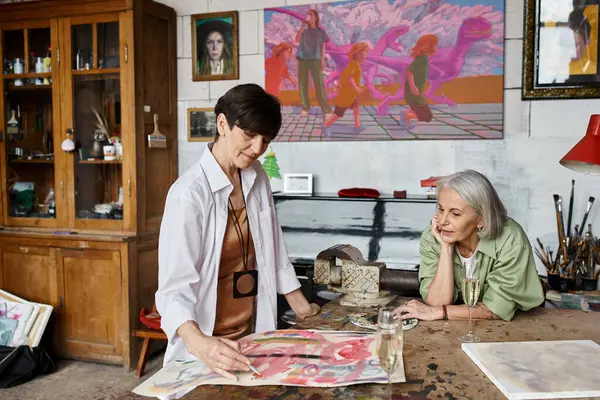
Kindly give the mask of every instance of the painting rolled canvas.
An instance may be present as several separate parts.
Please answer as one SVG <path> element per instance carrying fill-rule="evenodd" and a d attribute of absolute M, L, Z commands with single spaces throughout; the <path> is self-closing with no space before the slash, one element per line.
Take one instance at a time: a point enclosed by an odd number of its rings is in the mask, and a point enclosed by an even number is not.
<path fill-rule="evenodd" d="M 280 330 L 250 335 L 239 340 L 243 353 L 250 358 L 254 367 L 262 374 L 262 379 L 249 372 L 237 372 L 239 380 L 235 381 L 223 378 L 209 370 L 199 360 L 183 360 L 174 362 L 164 367 L 132 391 L 137 394 L 152 397 L 167 397 L 185 391 L 200 385 L 234 385 L 247 386 L 276 385 L 318 387 L 332 387 L 366 383 L 388 383 L 388 377 L 381 367 L 376 352 L 375 333 L 336 331 L 297 330 Z M 402 360 L 392 378 L 392 382 L 405 382 L 404 366 Z"/>

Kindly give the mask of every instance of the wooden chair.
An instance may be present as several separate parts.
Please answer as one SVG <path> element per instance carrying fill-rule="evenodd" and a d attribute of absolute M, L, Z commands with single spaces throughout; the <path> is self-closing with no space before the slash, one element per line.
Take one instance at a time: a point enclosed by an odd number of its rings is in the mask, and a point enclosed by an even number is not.
<path fill-rule="evenodd" d="M 138 362 L 137 367 L 136 377 L 140 378 L 143 375 L 147 360 L 150 348 L 150 340 L 168 340 L 167 336 L 161 329 L 160 331 L 144 327 L 144 328 L 135 330 L 132 335 L 135 337 L 142 338 L 144 339 Z M 152 312 L 156 312 L 156 303 L 153 306 Z"/>

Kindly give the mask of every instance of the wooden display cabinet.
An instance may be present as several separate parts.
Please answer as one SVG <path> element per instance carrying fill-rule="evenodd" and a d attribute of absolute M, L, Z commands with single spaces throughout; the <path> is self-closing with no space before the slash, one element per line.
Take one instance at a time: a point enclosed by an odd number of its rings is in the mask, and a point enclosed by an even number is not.
<path fill-rule="evenodd" d="M 75 2 L 64 0 L 46 0 L 0 6 L 0 195 L 0 287 L 23 298 L 53 305 L 56 311 L 50 327 L 55 352 L 67 357 L 131 365 L 137 355 L 136 341 L 131 339 L 131 331 L 137 327 L 140 307 L 151 309 L 157 284 L 157 255 L 158 233 L 167 191 L 177 177 L 176 20 L 173 9 L 150 0 L 82 0 Z M 148 148 L 147 135 L 154 131 L 154 114 L 158 115 L 159 129 L 167 138 L 167 148 Z M 75 146 L 74 151 L 64 151 L 62 143 L 69 138 Z"/>

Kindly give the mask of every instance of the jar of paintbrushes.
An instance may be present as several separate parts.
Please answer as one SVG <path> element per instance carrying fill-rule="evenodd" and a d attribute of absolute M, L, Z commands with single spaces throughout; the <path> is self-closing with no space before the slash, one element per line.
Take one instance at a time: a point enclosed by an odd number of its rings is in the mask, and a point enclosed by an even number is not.
<path fill-rule="evenodd" d="M 566 228 L 563 222 L 563 215 L 562 198 L 557 193 L 553 195 L 555 208 L 558 238 L 558 247 L 554 256 L 550 247 L 545 247 L 539 238 L 536 239 L 539 247 L 534 250 L 537 256 L 547 269 L 548 277 L 548 284 L 552 289 L 564 292 L 571 290 L 596 290 L 600 271 L 598 267 L 600 263 L 600 240 L 592 234 L 591 224 L 587 225 L 587 229 L 585 233 L 587 219 L 595 199 L 593 195 L 589 197 L 584 215 L 580 225 L 574 225 L 574 229 L 571 228 L 573 220 L 574 196 L 575 180 L 572 181 Z"/>

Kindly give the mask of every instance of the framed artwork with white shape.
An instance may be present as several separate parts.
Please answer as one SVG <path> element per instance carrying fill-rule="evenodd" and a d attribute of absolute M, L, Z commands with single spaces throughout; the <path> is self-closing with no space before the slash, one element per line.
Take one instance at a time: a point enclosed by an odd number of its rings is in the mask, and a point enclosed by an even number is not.
<path fill-rule="evenodd" d="M 284 183 L 283 192 L 286 194 L 290 194 L 313 195 L 313 173 L 285 173 L 284 176 Z"/>

